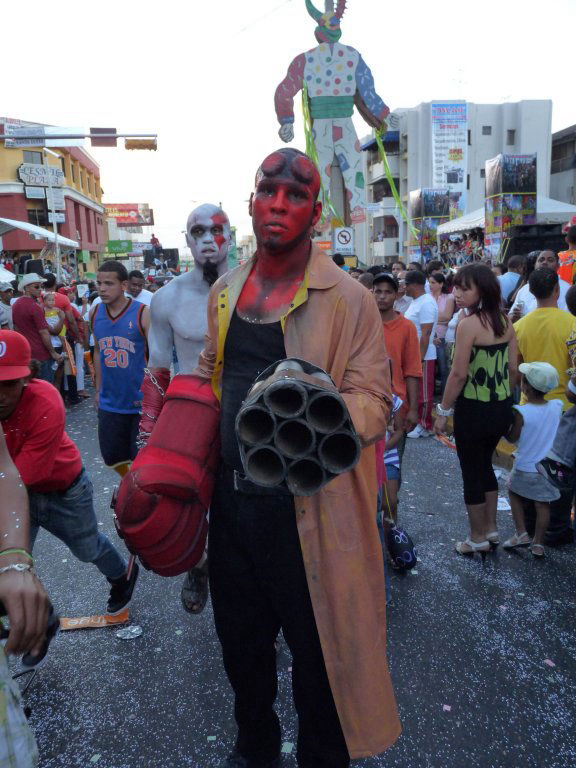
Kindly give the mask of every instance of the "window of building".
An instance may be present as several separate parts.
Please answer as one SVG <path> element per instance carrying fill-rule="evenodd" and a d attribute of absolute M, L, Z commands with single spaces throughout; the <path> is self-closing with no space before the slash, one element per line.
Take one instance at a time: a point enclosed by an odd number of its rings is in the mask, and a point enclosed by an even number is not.
<path fill-rule="evenodd" d="M 90 176 L 91 175 L 87 175 L 87 181 L 88 191 L 91 195 L 92 193 L 92 180 Z"/>
<path fill-rule="evenodd" d="M 488 136 L 492 135 L 492 126 L 488 126 L 484 125 L 486 126 L 482 126 L 482 135 L 484 135 Z"/>
<path fill-rule="evenodd" d="M 80 171 L 79 177 L 80 179 L 80 188 L 83 189 L 84 187 L 84 175 L 83 171 Z"/>
<path fill-rule="evenodd" d="M 49 225 L 48 217 L 46 209 L 28 209 L 27 211 L 28 223 L 38 226 L 45 227 Z"/>
<path fill-rule="evenodd" d="M 508 129 L 507 132 L 507 145 L 514 145 L 515 143 L 515 130 L 513 129 Z"/>
<path fill-rule="evenodd" d="M 480 172 L 480 177 L 484 179 L 485 177 L 485 169 L 481 169 Z"/>
<path fill-rule="evenodd" d="M 43 153 L 36 151 L 24 150 L 23 155 L 24 163 L 35 164 L 43 164 Z"/>
<path fill-rule="evenodd" d="M 72 161 L 70 161 L 70 166 L 71 176 L 73 183 L 76 183 L 76 174 L 75 163 Z"/>
<path fill-rule="evenodd" d="M 373 202 L 381 202 L 383 199 L 392 197 L 393 196 L 391 187 L 387 179 L 382 179 L 373 184 Z M 398 189 L 401 181 L 397 178 L 393 180 L 397 189 Z"/>
<path fill-rule="evenodd" d="M 467 190 L 471 189 L 470 188 L 470 174 L 467 174 Z"/>
<path fill-rule="evenodd" d="M 469 128 L 467 131 L 467 142 L 468 146 L 471 146 L 471 131 Z"/>
<path fill-rule="evenodd" d="M 91 213 L 90 209 L 86 208 L 85 207 L 86 222 L 87 238 L 89 242 L 93 242 L 92 234 L 91 217 Z"/>

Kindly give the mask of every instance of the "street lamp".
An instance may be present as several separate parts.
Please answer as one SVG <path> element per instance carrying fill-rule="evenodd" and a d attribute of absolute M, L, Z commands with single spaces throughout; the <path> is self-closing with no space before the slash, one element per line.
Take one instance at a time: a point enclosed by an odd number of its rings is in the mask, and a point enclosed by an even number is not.
<path fill-rule="evenodd" d="M 58 239 L 58 230 L 52 182 L 49 164 L 47 168 L 48 172 L 48 186 L 50 198 L 50 205 L 53 221 L 55 253 L 56 273 L 58 283 L 61 283 L 61 268 L 60 251 Z M 60 159 L 60 155 L 48 148 L 44 147 L 43 146 L 42 151 L 47 154 Z"/>

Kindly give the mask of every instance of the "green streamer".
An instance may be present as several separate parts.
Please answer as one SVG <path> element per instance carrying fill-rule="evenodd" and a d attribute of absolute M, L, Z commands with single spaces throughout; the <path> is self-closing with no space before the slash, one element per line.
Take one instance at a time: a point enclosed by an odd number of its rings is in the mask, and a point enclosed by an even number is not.
<path fill-rule="evenodd" d="M 401 214 L 408 226 L 415 240 L 419 238 L 419 234 L 417 230 L 413 225 L 409 216 L 403 204 L 393 179 L 386 153 L 384 147 L 382 137 L 385 133 L 387 129 L 386 123 L 383 123 L 382 128 L 375 130 L 375 138 L 378 146 L 379 154 L 384 166 L 386 176 L 396 203 L 400 210 Z"/>

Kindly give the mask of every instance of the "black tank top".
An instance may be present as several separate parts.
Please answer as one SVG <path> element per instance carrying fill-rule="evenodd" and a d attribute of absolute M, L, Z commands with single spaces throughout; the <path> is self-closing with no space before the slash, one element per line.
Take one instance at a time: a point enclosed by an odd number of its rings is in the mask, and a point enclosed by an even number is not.
<path fill-rule="evenodd" d="M 244 320 L 234 311 L 226 339 L 224 350 L 224 363 L 222 381 L 221 420 L 221 453 L 223 461 L 231 468 L 242 472 L 242 465 L 235 430 L 235 420 L 242 403 L 257 376 L 271 364 L 286 357 L 283 334 L 280 322 L 270 323 L 251 323 Z"/>

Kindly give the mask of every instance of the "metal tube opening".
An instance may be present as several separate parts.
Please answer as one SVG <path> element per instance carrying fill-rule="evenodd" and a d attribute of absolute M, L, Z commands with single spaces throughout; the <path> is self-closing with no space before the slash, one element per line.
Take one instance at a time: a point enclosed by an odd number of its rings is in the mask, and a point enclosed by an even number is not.
<path fill-rule="evenodd" d="M 304 458 L 296 461 L 291 464 L 286 475 L 286 484 L 291 493 L 295 495 L 306 496 L 314 495 L 321 488 L 325 481 L 325 474 L 319 462 L 311 458 Z"/>
<path fill-rule="evenodd" d="M 347 414 L 344 403 L 339 395 L 327 392 L 320 392 L 309 399 L 306 415 L 308 423 L 319 432 L 325 434 L 333 432 L 341 428 L 347 417 Z"/>
<path fill-rule="evenodd" d="M 251 446 L 266 443 L 273 437 L 275 426 L 275 419 L 268 409 L 258 405 L 254 405 L 240 411 L 237 418 L 236 429 L 238 439 L 243 443 Z"/>
<path fill-rule="evenodd" d="M 293 380 L 286 380 L 273 383 L 269 386 L 264 394 L 264 400 L 266 404 L 274 414 L 286 418 L 297 417 L 302 414 L 306 406 L 307 398 L 307 394 L 305 388 L 300 384 Z"/>
<path fill-rule="evenodd" d="M 285 421 L 278 426 L 274 440 L 276 446 L 281 453 L 290 458 L 300 458 L 306 456 L 313 450 L 315 443 L 315 435 L 313 429 L 302 419 Z"/>
<path fill-rule="evenodd" d="M 270 487 L 278 485 L 283 481 L 286 470 L 285 463 L 282 457 L 276 449 L 270 446 L 252 448 L 247 455 L 245 467 L 246 473 L 250 480 L 257 484 Z"/>
<path fill-rule="evenodd" d="M 321 442 L 318 450 L 318 454 L 323 467 L 331 473 L 338 474 L 348 471 L 356 465 L 360 455 L 360 449 L 358 441 L 352 433 L 344 431 L 326 436 Z"/>

